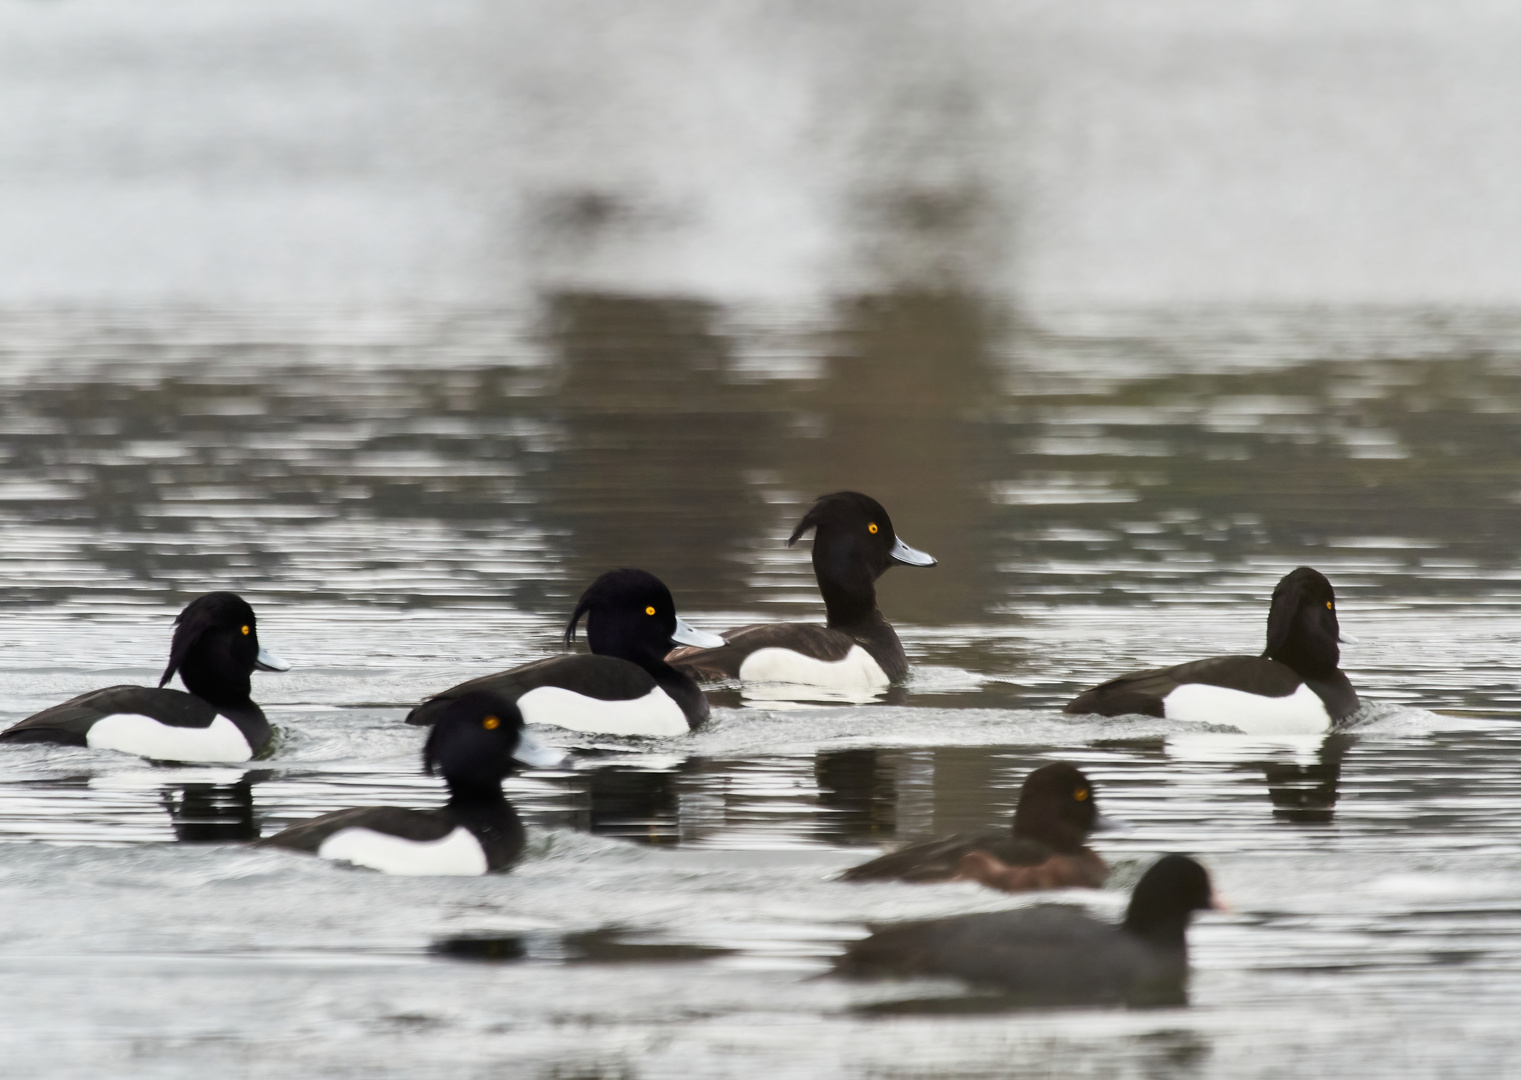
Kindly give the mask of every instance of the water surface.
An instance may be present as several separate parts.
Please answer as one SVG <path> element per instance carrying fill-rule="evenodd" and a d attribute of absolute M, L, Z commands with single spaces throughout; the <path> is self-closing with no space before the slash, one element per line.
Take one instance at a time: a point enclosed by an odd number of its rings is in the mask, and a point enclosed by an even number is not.
<path fill-rule="evenodd" d="M 1521 588 L 1513 541 L 1521 515 L 1515 416 L 1521 405 L 1521 319 L 1495 312 L 1070 312 L 1040 319 L 962 294 L 902 292 L 842 299 L 825 317 L 620 295 L 564 294 L 525 310 L 11 312 L 0 384 L 1 720 L 113 681 L 157 681 L 175 611 L 201 590 L 234 587 L 257 605 L 262 636 L 299 666 L 255 685 L 281 736 L 272 755 L 246 768 L 160 766 L 113 754 L 30 746 L 0 754 L 0 953 L 4 1056 L 28 1075 L 527 1075 L 549 1077 L 1009 1075 L 1202 1076 L 1503 1074 L 1518 1067 L 1509 1006 L 1521 981 L 1521 791 L 1515 778 Z M 907 540 L 942 559 L 934 571 L 893 570 L 880 592 L 916 667 L 908 685 L 877 702 L 828 706 L 717 690 L 714 722 L 690 737 L 649 742 L 545 733 L 575 751 L 572 766 L 509 781 L 533 839 L 514 873 L 485 880 L 397 880 L 235 843 L 344 805 L 439 802 L 403 712 L 427 691 L 553 651 L 574 596 L 605 567 L 633 563 L 660 573 L 696 626 L 821 616 L 806 553 L 783 542 L 812 496 L 844 486 L 875 493 Z M 1113 914 L 1148 859 L 1172 849 L 1203 856 L 1236 912 L 1198 920 L 1189 1006 L 1158 1011 L 988 1011 L 952 983 L 850 984 L 818 976 L 865 924 L 1025 903 L 965 884 L 844 886 L 829 878 L 895 840 L 1007 820 L 1024 773 L 1056 757 L 1080 762 L 1133 831 L 1097 843 L 1117 868 L 1112 890 L 1065 897 Z M 1301 562 L 1330 574 L 1351 633 L 1343 663 L 1369 705 L 1345 733 L 1266 739 L 1169 722 L 1066 718 L 1057 710 L 1074 691 L 1128 667 L 1260 647 L 1272 583 Z"/>

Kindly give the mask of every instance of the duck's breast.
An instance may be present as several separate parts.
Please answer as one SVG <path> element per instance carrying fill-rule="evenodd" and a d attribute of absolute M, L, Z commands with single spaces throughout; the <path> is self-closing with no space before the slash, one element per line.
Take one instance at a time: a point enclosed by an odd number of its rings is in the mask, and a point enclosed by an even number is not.
<path fill-rule="evenodd" d="M 758 649 L 746 657 L 739 670 L 739 677 L 744 681 L 785 683 L 829 688 L 843 691 L 882 690 L 890 686 L 891 681 L 881 665 L 860 645 L 853 645 L 844 657 L 836 660 L 823 659 L 783 646 L 774 646 Z"/>
<path fill-rule="evenodd" d="M 590 733 L 637 736 L 674 736 L 688 733 L 690 726 L 681 706 L 659 686 L 654 686 L 641 697 L 626 699 L 608 699 L 558 686 L 541 686 L 523 694 L 516 702 L 528 724 L 545 724 Z"/>
<path fill-rule="evenodd" d="M 1248 734 L 1312 734 L 1326 730 L 1332 721 L 1324 702 L 1309 686 L 1302 683 L 1289 696 L 1273 697 L 1220 686 L 1185 682 L 1164 697 L 1164 715 L 1170 719 L 1230 725 Z"/>
<path fill-rule="evenodd" d="M 323 858 L 351 863 L 394 875 L 409 876 L 479 876 L 488 873 L 488 861 L 481 843 L 469 829 L 458 825 L 446 836 L 433 840 L 416 840 L 360 826 L 341 829 L 325 839 L 317 849 L 317 854 Z"/>
<path fill-rule="evenodd" d="M 94 749 L 114 750 L 156 760 L 189 762 L 238 763 L 250 760 L 254 753 L 240 728 L 229 718 L 218 713 L 208 726 L 200 727 L 168 725 L 147 715 L 132 713 L 112 713 L 90 725 L 85 737 L 86 745 Z"/>

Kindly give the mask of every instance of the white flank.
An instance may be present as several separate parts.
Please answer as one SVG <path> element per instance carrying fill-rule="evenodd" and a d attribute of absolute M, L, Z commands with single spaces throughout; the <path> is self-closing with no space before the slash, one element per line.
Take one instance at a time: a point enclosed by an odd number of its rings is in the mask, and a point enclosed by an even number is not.
<path fill-rule="evenodd" d="M 1274 698 L 1206 684 L 1183 684 L 1164 698 L 1164 715 L 1170 719 L 1230 725 L 1250 735 L 1309 734 L 1324 732 L 1330 725 L 1331 719 L 1323 702 L 1308 685 L 1301 684 L 1292 695 Z"/>
<path fill-rule="evenodd" d="M 362 827 L 345 828 L 329 836 L 320 846 L 317 853 L 320 857 L 367 867 L 389 874 L 408 876 L 480 876 L 488 872 L 488 863 L 480 841 L 467 829 L 458 825 L 449 835 L 435 841 L 414 841 Z"/>
<path fill-rule="evenodd" d="M 842 691 L 874 691 L 887 688 L 891 682 L 881 667 L 864 648 L 856 644 L 845 657 L 838 661 L 827 661 L 808 656 L 783 647 L 770 647 L 759 649 L 747 656 L 740 667 L 739 676 L 743 681 L 788 683 L 793 685 L 816 686 Z"/>
<path fill-rule="evenodd" d="M 253 755 L 249 744 L 240 729 L 227 717 L 218 714 L 207 728 L 170 726 L 142 714 L 111 714 L 94 723 L 86 733 L 86 743 L 90 748 L 114 750 L 162 761 L 238 763 L 250 760 Z"/>
<path fill-rule="evenodd" d="M 688 734 L 690 728 L 682 708 L 658 685 L 642 698 L 623 700 L 606 700 L 585 696 L 560 687 L 542 686 L 522 695 L 516 702 L 526 723 L 553 725 L 581 732 L 618 735 L 667 736 Z"/>

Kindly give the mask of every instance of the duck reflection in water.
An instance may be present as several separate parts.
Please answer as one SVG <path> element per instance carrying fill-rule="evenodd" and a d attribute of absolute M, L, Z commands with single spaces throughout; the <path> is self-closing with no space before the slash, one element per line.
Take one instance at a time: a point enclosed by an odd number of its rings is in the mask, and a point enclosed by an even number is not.
<path fill-rule="evenodd" d="M 819 827 L 821 838 L 834 843 L 880 842 L 895 836 L 897 827 L 897 768 L 891 757 L 875 749 L 861 748 L 822 752 L 817 755 L 814 768 L 820 806 L 830 812 L 821 816 Z"/>
<path fill-rule="evenodd" d="M 1288 822 L 1315 824 L 1327 824 L 1333 821 L 1339 790 L 1339 782 L 1344 758 L 1357 741 L 1357 736 L 1345 733 L 1332 733 L 1323 740 L 1317 752 L 1315 763 L 1306 765 L 1292 760 L 1265 761 L 1260 764 L 1266 779 L 1274 818 Z"/>
<path fill-rule="evenodd" d="M 677 771 L 644 769 L 622 766 L 611 766 L 586 773 L 588 810 L 579 826 L 592 833 L 652 845 L 673 845 L 679 842 L 679 809 L 678 788 L 680 777 Z"/>
<path fill-rule="evenodd" d="M 254 811 L 253 786 L 269 779 L 273 774 L 265 769 L 245 773 L 233 783 L 196 782 L 167 785 L 161 789 L 161 802 L 168 813 L 177 840 L 186 843 L 211 843 L 240 842 L 258 839 L 259 830 Z"/>
<path fill-rule="evenodd" d="M 731 955 L 736 951 L 727 947 L 666 940 L 656 934 L 646 934 L 627 928 L 606 927 L 595 930 L 564 934 L 540 932 L 451 936 L 434 941 L 429 948 L 430 954 L 451 959 L 481 962 L 548 961 L 571 964 L 665 963 L 702 960 Z"/>

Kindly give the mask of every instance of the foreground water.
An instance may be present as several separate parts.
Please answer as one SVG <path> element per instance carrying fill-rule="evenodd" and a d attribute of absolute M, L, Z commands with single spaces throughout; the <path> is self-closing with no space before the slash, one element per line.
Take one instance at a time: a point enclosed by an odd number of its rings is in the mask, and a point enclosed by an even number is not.
<path fill-rule="evenodd" d="M 534 311 L 13 313 L 0 320 L 1 721 L 111 681 L 157 681 L 174 612 L 200 590 L 235 587 L 259 608 L 261 636 L 299 667 L 256 679 L 256 695 L 281 730 L 275 753 L 245 769 L 159 766 L 108 753 L 16 746 L 0 758 L 0 1055 L 17 1075 L 695 1077 L 1501 1075 L 1521 1069 L 1511 1012 L 1521 985 L 1521 786 L 1514 767 L 1521 660 L 1521 474 L 1514 455 L 1521 398 L 1521 318 L 1487 312 L 1053 314 L 1036 323 L 954 293 L 860 296 L 824 316 L 584 294 L 556 296 Z M 235 843 L 341 805 L 438 802 L 402 713 L 425 691 L 551 652 L 575 593 L 608 565 L 639 564 L 665 577 L 694 625 L 820 615 L 805 552 L 782 543 L 810 496 L 847 485 L 877 494 L 906 540 L 941 557 L 937 570 L 888 574 L 881 597 L 916 666 L 911 684 L 880 702 L 826 705 L 715 693 L 715 721 L 691 737 L 651 742 L 545 733 L 575 751 L 572 765 L 509 782 L 533 834 L 528 858 L 510 875 L 482 880 L 400 880 Z M 1116 913 L 1140 868 L 1159 851 L 1200 853 L 1235 910 L 1198 921 L 1186 1009 L 992 1011 L 953 984 L 856 985 L 818 976 L 867 923 L 1025 903 L 968 885 L 845 887 L 831 876 L 896 839 L 1006 820 L 1028 768 L 1056 757 L 1079 761 L 1132 831 L 1097 844 L 1118 869 L 1109 891 L 1065 897 Z M 1369 706 L 1346 733 L 1264 739 L 1180 724 L 1064 718 L 1058 706 L 1082 685 L 1141 664 L 1259 648 L 1272 582 L 1301 562 L 1330 574 L 1352 634 L 1343 662 Z"/>

